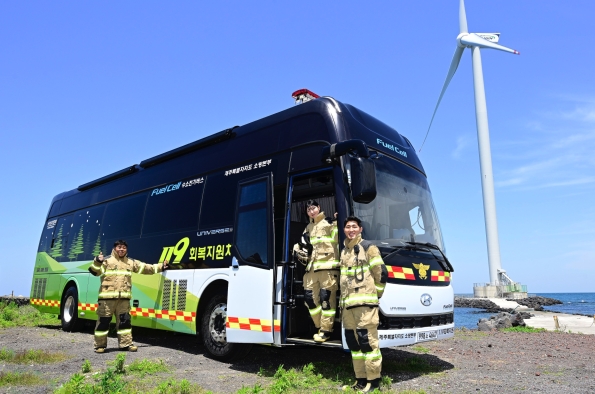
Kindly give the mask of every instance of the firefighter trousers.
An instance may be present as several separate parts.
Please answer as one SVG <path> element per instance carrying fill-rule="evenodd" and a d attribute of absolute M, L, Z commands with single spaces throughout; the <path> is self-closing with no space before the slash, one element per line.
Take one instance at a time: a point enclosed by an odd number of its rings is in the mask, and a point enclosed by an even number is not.
<path fill-rule="evenodd" d="M 305 292 L 305 302 L 316 328 L 329 333 L 333 331 L 333 327 L 336 310 L 336 299 L 338 287 L 339 270 L 323 270 L 315 271 L 311 270 L 304 275 L 303 281 Z"/>
<path fill-rule="evenodd" d="M 343 326 L 345 333 L 345 338 L 352 355 L 352 360 L 356 378 L 361 379 L 373 380 L 381 377 L 382 356 L 379 347 L 378 332 L 379 316 L 378 307 L 361 306 L 342 310 L 343 322 Z"/>
<path fill-rule="evenodd" d="M 124 348 L 133 345 L 131 330 L 130 299 L 125 299 L 119 298 L 117 299 L 107 299 L 98 301 L 97 315 L 98 317 L 95 330 L 94 343 L 95 348 L 103 348 L 107 347 L 107 339 L 111 320 L 114 313 L 116 317 L 116 323 L 118 342 L 120 348 Z"/>

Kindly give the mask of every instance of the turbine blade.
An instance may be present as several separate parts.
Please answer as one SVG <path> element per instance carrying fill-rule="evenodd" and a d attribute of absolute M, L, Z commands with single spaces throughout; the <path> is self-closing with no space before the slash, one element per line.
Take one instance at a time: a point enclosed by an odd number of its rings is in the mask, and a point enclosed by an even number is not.
<path fill-rule="evenodd" d="M 464 0 L 460 0 L 459 17 L 460 34 L 461 33 L 468 33 L 467 21 L 466 17 L 466 13 L 464 4 Z"/>
<path fill-rule="evenodd" d="M 445 80 L 442 90 L 440 94 L 432 116 L 428 129 L 419 151 L 420 152 L 424 145 L 428 135 L 436 113 L 440 103 L 450 82 L 456 71 L 460 62 L 463 53 L 465 48 L 457 46 L 457 47 L 453 56 L 450 67 Z"/>
<path fill-rule="evenodd" d="M 478 35 L 474 33 L 470 33 L 460 38 L 460 44 L 468 46 L 474 46 L 482 48 L 486 48 L 495 49 L 511 53 L 520 55 L 520 52 L 510 48 L 486 40 Z"/>

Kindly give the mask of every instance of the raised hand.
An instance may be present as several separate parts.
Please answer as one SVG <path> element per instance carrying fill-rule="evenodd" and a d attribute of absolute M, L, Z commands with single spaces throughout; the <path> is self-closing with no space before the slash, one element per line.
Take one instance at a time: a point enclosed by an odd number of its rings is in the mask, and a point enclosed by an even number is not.
<path fill-rule="evenodd" d="M 100 252 L 96 259 L 98 260 L 96 261 L 103 262 L 104 258 L 103 254 L 100 250 Z"/>
<path fill-rule="evenodd" d="M 162 264 L 162 270 L 165 270 L 169 268 L 168 263 L 167 259 L 166 261 L 165 259 Z"/>

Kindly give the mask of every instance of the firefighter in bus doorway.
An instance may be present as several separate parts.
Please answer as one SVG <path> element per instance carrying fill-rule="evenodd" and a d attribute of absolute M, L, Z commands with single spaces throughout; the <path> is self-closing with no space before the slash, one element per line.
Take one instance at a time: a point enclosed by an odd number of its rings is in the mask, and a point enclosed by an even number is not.
<path fill-rule="evenodd" d="M 354 216 L 349 216 L 344 222 L 344 230 L 346 237 L 340 263 L 341 275 L 340 279 L 342 315 L 345 338 L 352 355 L 356 381 L 352 388 L 364 393 L 369 393 L 380 387 L 382 357 L 379 347 L 378 331 L 379 317 L 379 300 L 383 293 L 388 276 L 388 272 L 377 247 L 370 242 L 362 239 L 360 234 L 363 230 L 360 219 Z M 350 386 L 344 386 L 345 391 Z"/>
<path fill-rule="evenodd" d="M 120 349 L 134 352 L 138 349 L 133 344 L 131 330 L 130 302 L 131 296 L 131 272 L 142 274 L 152 274 L 161 272 L 168 268 L 167 259 L 162 263 L 155 265 L 146 264 L 128 257 L 127 252 L 127 243 L 123 240 L 119 240 L 114 243 L 114 247 L 111 256 L 104 257 L 102 253 L 97 256 L 89 268 L 89 272 L 95 276 L 100 276 L 101 282 L 99 292 L 97 314 L 98 318 L 95 330 L 94 344 L 96 353 L 104 353 L 107 343 L 107 337 L 112 316 L 116 315 L 117 336 Z"/>
<path fill-rule="evenodd" d="M 302 241 L 294 246 L 294 250 L 299 260 L 306 266 L 303 280 L 305 292 L 305 302 L 314 323 L 318 331 L 313 337 L 316 342 L 324 342 L 329 339 L 333 329 L 336 307 L 336 299 L 338 287 L 339 272 L 338 233 L 337 226 L 333 219 L 326 218 L 319 205 L 315 200 L 308 200 L 306 204 L 307 213 L 310 221 L 303 234 Z"/>

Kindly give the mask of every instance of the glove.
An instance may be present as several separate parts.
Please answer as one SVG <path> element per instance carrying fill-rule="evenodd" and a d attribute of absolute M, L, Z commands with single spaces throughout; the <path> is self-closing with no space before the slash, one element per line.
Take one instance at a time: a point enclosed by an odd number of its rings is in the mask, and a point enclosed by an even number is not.
<path fill-rule="evenodd" d="M 308 260 L 308 253 L 306 250 L 302 249 L 296 249 L 295 252 L 295 254 L 299 261 L 303 264 L 307 264 Z"/>

